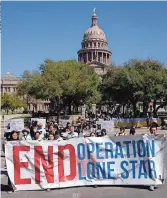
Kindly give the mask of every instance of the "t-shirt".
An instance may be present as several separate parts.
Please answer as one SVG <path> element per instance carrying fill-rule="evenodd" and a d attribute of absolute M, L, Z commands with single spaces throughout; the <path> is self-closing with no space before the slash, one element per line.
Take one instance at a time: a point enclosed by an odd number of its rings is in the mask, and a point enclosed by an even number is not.
<path fill-rule="evenodd" d="M 42 139 L 45 138 L 46 130 L 42 128 L 37 128 L 37 131 L 41 132 L 41 135 L 40 136 Z"/>
<path fill-rule="evenodd" d="M 32 140 L 31 136 L 29 134 L 25 136 L 23 134 L 20 139 L 22 141 L 26 140 L 24 141 L 28 140 Z"/>
<path fill-rule="evenodd" d="M 74 132 L 70 133 L 68 133 L 67 138 L 68 139 L 69 139 L 73 138 L 78 137 L 78 133 Z"/>

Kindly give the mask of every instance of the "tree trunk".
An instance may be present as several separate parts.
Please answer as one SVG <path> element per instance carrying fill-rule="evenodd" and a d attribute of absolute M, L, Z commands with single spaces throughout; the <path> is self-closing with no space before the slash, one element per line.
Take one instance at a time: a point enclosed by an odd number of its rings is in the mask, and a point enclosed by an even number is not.
<path fill-rule="evenodd" d="M 60 96 L 58 96 L 57 99 L 57 123 L 59 124 L 60 117 L 61 107 L 60 100 Z"/>
<path fill-rule="evenodd" d="M 134 102 L 132 103 L 133 109 L 134 118 L 136 115 L 136 102 Z"/>
<path fill-rule="evenodd" d="M 146 116 L 147 116 L 148 106 L 147 102 L 143 102 L 143 115 Z"/>
<path fill-rule="evenodd" d="M 156 117 L 157 117 L 156 106 L 156 100 L 154 100 L 153 103 L 153 116 Z"/>
<path fill-rule="evenodd" d="M 69 115 L 72 115 L 71 106 L 71 101 L 69 101 L 68 104 Z"/>
<path fill-rule="evenodd" d="M 125 105 L 123 103 L 123 118 L 125 114 Z"/>

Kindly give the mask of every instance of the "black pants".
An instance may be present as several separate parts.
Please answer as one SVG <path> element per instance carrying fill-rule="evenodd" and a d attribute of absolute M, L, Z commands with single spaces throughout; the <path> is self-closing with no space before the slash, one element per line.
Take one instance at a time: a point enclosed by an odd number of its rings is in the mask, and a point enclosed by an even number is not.
<path fill-rule="evenodd" d="M 8 175 L 8 186 L 10 191 L 14 191 L 14 189 L 10 179 Z"/>

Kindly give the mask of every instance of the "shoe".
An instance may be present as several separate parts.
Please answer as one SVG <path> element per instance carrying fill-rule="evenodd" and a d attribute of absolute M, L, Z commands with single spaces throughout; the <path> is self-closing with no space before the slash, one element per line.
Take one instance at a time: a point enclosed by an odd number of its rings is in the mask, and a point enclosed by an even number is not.
<path fill-rule="evenodd" d="M 8 194 L 10 194 L 14 192 L 15 191 L 8 191 Z"/>
<path fill-rule="evenodd" d="M 154 186 L 150 186 L 149 189 L 150 191 L 154 191 L 155 187 L 154 189 Z"/>
<path fill-rule="evenodd" d="M 48 188 L 48 189 L 45 190 L 48 192 L 52 191 Z"/>

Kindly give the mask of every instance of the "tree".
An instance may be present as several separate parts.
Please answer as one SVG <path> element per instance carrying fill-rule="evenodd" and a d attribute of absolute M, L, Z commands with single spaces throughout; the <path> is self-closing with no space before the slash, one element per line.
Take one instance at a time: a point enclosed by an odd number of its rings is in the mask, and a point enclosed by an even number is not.
<path fill-rule="evenodd" d="M 137 102 L 143 101 L 144 113 L 145 116 L 148 110 L 148 106 L 149 102 L 153 100 L 154 108 L 154 114 L 156 115 L 158 108 L 155 108 L 158 100 L 163 99 L 163 104 L 161 104 L 161 107 L 165 105 L 166 103 L 167 93 L 166 89 L 167 85 L 167 70 L 162 64 L 157 61 L 149 60 L 142 60 L 132 59 L 127 62 L 121 67 L 113 67 L 106 75 L 103 80 L 105 89 L 105 95 L 107 92 L 107 98 L 111 99 L 111 100 L 123 105 L 130 103 L 133 107 L 134 116 L 136 114 L 137 110 L 136 106 Z"/>
<path fill-rule="evenodd" d="M 26 107 L 26 106 L 23 101 L 22 99 L 17 96 L 13 94 L 10 94 L 10 95 L 6 93 L 5 92 L 2 96 L 1 104 L 1 108 L 7 111 L 7 115 L 10 109 L 11 110 L 13 114 L 14 110 L 24 107 L 22 108 Z"/>
<path fill-rule="evenodd" d="M 166 98 L 166 88 L 165 88 L 167 85 L 167 70 L 162 63 L 149 59 L 142 61 L 133 59 L 129 61 L 128 65 L 125 67 L 132 68 L 137 71 L 139 76 L 137 76 L 141 78 L 141 83 L 138 90 L 138 95 L 140 100 L 143 101 L 144 115 L 146 115 L 146 114 L 148 110 L 148 106 L 149 102 L 153 101 L 154 116 L 156 116 L 157 112 L 156 106 L 158 99 L 159 101 L 162 99 Z"/>
<path fill-rule="evenodd" d="M 141 77 L 140 79 L 138 73 L 136 70 L 123 66 L 125 67 L 113 67 L 104 77 L 103 81 L 105 88 L 104 92 L 107 93 L 107 98 L 112 101 L 119 104 L 124 107 L 130 103 L 133 105 L 133 109 L 135 113 L 136 111 L 136 104 L 139 98 L 138 97 L 138 88 L 141 82 Z"/>
<path fill-rule="evenodd" d="M 6 93 L 4 93 L 3 95 L 2 93 L 1 102 L 1 109 L 4 109 L 7 113 L 8 114 L 10 107 L 10 95 Z"/>
<path fill-rule="evenodd" d="M 31 73 L 29 72 L 24 73 L 22 80 L 19 86 L 19 90 L 24 89 L 26 93 L 38 99 L 49 99 L 51 103 L 51 109 L 57 112 L 57 117 L 59 122 L 59 116 L 65 100 L 68 101 L 69 105 L 81 102 L 84 103 L 89 104 L 93 102 L 98 102 L 100 99 L 100 94 L 97 90 L 98 86 L 99 86 L 100 80 L 96 73 L 90 67 L 83 63 L 75 61 L 76 60 L 60 61 L 57 62 L 47 59 L 40 67 L 38 72 Z"/>

